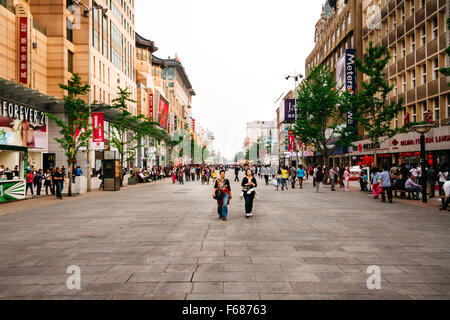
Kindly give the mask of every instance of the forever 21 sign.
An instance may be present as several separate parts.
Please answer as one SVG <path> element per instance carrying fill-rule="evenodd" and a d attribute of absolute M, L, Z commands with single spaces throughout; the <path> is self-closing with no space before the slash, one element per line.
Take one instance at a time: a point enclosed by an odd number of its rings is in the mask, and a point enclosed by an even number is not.
<path fill-rule="evenodd" d="M 45 113 L 34 109 L 28 106 L 23 105 L 14 103 L 0 98 L 0 116 L 14 119 L 23 120 L 40 125 L 45 125 L 45 117 L 46 119 Z"/>

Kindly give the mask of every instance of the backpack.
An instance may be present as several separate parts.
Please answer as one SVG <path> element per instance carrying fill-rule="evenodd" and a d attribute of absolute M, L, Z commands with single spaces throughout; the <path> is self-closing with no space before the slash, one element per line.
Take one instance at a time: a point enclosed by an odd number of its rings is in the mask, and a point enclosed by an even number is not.
<path fill-rule="evenodd" d="M 322 181 L 323 179 L 323 171 L 321 170 L 317 170 L 316 175 L 316 181 Z"/>

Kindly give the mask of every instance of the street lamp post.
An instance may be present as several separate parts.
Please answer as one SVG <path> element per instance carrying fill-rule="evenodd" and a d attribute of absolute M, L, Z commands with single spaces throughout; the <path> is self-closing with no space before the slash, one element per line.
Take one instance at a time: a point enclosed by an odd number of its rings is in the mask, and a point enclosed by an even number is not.
<path fill-rule="evenodd" d="M 422 169 L 422 182 L 421 180 L 422 188 L 422 199 L 423 203 L 427 203 L 427 182 L 426 175 L 427 177 L 426 160 L 426 145 L 425 134 L 429 132 L 432 129 L 433 125 L 431 124 L 419 124 L 421 125 L 416 125 L 411 128 L 416 132 L 420 134 L 421 150 L 421 160 L 420 158 Z"/>

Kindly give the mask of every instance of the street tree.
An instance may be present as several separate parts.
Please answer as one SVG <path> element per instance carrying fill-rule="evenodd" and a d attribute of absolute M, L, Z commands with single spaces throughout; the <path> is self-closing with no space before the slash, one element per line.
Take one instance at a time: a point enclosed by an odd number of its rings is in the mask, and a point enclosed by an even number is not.
<path fill-rule="evenodd" d="M 47 113 L 47 116 L 54 121 L 59 128 L 60 137 L 54 139 L 56 140 L 64 151 L 67 158 L 69 183 L 68 192 L 68 197 L 72 196 L 72 178 L 73 166 L 76 161 L 79 150 L 83 147 L 87 147 L 93 131 L 89 126 L 89 119 L 91 116 L 91 107 L 83 100 L 89 92 L 90 88 L 89 84 L 83 84 L 79 75 L 75 73 L 68 82 L 67 86 L 59 83 L 59 87 L 67 92 L 67 95 L 64 95 L 64 107 L 67 117 L 66 119 L 61 119 L 51 113 Z"/>
<path fill-rule="evenodd" d="M 314 145 L 315 149 L 320 152 L 323 164 L 328 164 L 328 159 L 339 146 L 342 147 L 350 146 L 355 137 L 353 128 L 345 124 L 344 116 L 348 110 L 350 110 L 352 105 L 350 95 L 346 92 L 342 92 L 341 88 L 337 88 L 334 73 L 330 71 L 330 67 L 324 67 L 320 65 L 313 68 L 307 80 L 303 81 L 299 86 L 297 103 L 298 115 L 295 123 L 294 132 L 295 135 L 301 137 L 302 143 L 309 145 Z M 333 143 L 329 142 L 333 139 L 338 140 Z"/>
<path fill-rule="evenodd" d="M 359 124 L 364 130 L 366 135 L 371 141 L 374 149 L 378 148 L 383 139 L 387 139 L 392 137 L 398 133 L 405 131 L 405 126 L 393 127 L 392 122 L 403 108 L 401 98 L 398 102 L 393 100 L 388 105 L 387 100 L 389 93 L 393 90 L 393 85 L 389 85 L 385 72 L 383 72 L 389 61 L 390 57 L 389 49 L 385 46 L 375 46 L 370 42 L 364 60 L 356 59 L 356 65 L 358 72 L 369 78 L 361 83 L 362 87 L 357 94 L 355 100 L 355 118 Z"/>
<path fill-rule="evenodd" d="M 113 101 L 112 105 L 105 106 L 105 108 L 113 110 L 116 112 L 114 119 L 110 122 L 111 134 L 111 139 L 110 143 L 118 150 L 120 156 L 121 182 L 123 182 L 123 170 L 125 166 L 125 163 L 133 159 L 136 154 L 136 150 L 139 145 L 139 141 L 143 134 L 141 122 L 146 117 L 142 116 L 134 116 L 129 110 L 129 103 L 136 103 L 131 97 L 132 93 L 128 91 L 128 87 L 124 89 L 119 86 L 117 96 Z"/>

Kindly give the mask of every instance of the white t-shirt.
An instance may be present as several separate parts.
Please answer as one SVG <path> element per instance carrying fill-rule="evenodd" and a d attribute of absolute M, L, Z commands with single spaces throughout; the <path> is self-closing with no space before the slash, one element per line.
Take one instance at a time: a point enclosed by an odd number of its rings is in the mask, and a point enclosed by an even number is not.
<path fill-rule="evenodd" d="M 442 173 L 444 172 L 439 172 L 439 182 L 445 182 L 447 181 L 448 173 L 449 172 Z"/>

